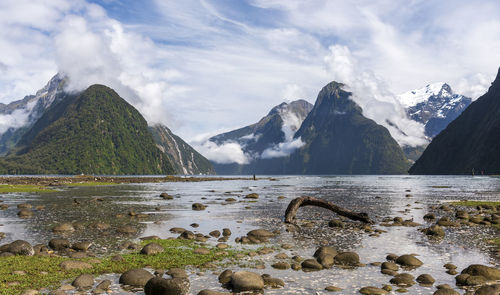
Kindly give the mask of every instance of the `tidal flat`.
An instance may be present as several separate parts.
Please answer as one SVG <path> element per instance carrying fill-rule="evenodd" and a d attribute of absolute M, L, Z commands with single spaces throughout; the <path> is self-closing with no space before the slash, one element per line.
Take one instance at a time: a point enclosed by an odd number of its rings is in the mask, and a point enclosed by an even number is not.
<path fill-rule="evenodd" d="M 434 294 L 438 285 L 447 284 L 459 294 L 472 294 L 483 283 L 494 283 L 495 279 L 479 284 L 457 285 L 457 276 L 471 264 L 480 264 L 498 270 L 500 263 L 499 229 L 498 224 L 500 189 L 500 180 L 494 177 L 444 176 L 285 176 L 259 178 L 255 180 L 240 178 L 227 179 L 219 178 L 215 181 L 131 182 L 124 183 L 89 178 L 88 185 L 53 185 L 41 181 L 30 184 L 50 187 L 52 191 L 8 192 L 1 194 L 0 229 L 3 246 L 19 239 L 38 246 L 43 256 L 1 256 L 0 262 L 2 266 L 0 294 L 18 294 L 30 288 L 47 294 L 58 289 L 67 294 L 91 293 L 104 280 L 109 280 L 108 292 L 114 294 L 145 294 L 142 288 L 131 288 L 119 283 L 120 275 L 128 268 L 144 268 L 152 274 L 161 269 L 184 268 L 190 284 L 189 294 L 195 294 L 204 289 L 230 293 L 219 281 L 219 274 L 227 269 L 234 271 L 243 270 L 280 279 L 285 286 L 265 287 L 264 294 L 358 294 L 363 287 L 372 286 L 391 293 Z M 366 212 L 375 224 L 369 225 L 343 218 L 322 208 L 306 207 L 300 209 L 295 224 L 284 224 L 284 213 L 290 201 L 301 196 L 311 196 L 323 199 L 355 212 Z M 313 254 L 322 246 L 330 246 L 338 253 L 356 253 L 359 261 L 352 263 L 340 263 L 340 258 L 316 271 L 305 267 L 303 261 L 313 258 Z M 147 244 L 155 241 L 170 251 L 167 256 L 178 256 L 183 262 L 173 263 L 162 256 L 143 256 L 138 252 Z M 398 269 L 393 272 L 383 270 L 388 257 L 411 255 L 423 263 L 419 267 L 410 267 L 395 263 Z M 88 270 L 68 272 L 61 270 L 60 263 L 65 260 L 79 260 L 93 265 Z M 93 274 L 93 285 L 81 291 L 70 285 L 82 273 Z M 274 235 L 261 239 L 252 239 L 249 231 L 263 228 Z M 402 285 L 392 280 L 402 272 L 413 276 L 412 284 Z M 58 249 L 48 246 L 52 239 L 68 240 L 68 245 Z M 421 284 L 415 281 L 422 274 L 430 275 L 435 281 L 431 284 Z M 433 225 L 439 226 L 443 234 L 430 230 Z M 113 183 L 113 185 L 91 185 L 92 182 Z M 202 253 L 194 254 L 196 248 L 208 249 Z M 119 254 L 124 260 L 112 261 Z M 71 247 L 84 243 L 86 247 Z"/>

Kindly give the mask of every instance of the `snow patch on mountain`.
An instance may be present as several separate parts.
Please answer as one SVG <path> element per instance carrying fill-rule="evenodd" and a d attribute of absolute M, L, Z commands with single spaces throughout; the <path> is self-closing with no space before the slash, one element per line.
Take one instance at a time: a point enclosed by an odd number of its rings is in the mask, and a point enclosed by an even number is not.
<path fill-rule="evenodd" d="M 285 140 L 282 142 L 268 148 L 263 151 L 260 157 L 264 159 L 288 156 L 292 153 L 297 149 L 302 147 L 305 143 L 299 138 L 294 139 L 294 135 L 300 127 L 302 123 L 305 119 L 306 115 L 302 115 L 298 113 L 293 112 L 291 104 L 281 104 L 277 110 L 282 120 L 282 125 L 281 129 L 284 135 Z"/>
<path fill-rule="evenodd" d="M 439 95 L 443 88 L 446 83 L 442 82 L 438 82 L 429 84 L 422 88 L 418 89 L 411 90 L 397 96 L 400 102 L 403 106 L 407 108 L 415 105 L 419 103 L 424 102 L 431 96 L 435 95 Z M 451 94 L 445 90 L 442 93 L 443 96 L 448 96 Z"/>

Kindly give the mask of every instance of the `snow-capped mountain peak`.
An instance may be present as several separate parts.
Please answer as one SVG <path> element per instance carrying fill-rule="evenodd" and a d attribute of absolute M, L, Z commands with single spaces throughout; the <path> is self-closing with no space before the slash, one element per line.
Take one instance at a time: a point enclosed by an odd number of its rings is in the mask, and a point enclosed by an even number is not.
<path fill-rule="evenodd" d="M 406 108 L 417 105 L 419 103 L 426 101 L 429 97 L 438 95 L 443 96 L 449 96 L 453 94 L 449 85 L 443 82 L 437 82 L 435 83 L 429 84 L 422 88 L 408 91 L 397 96 L 401 104 Z"/>
<path fill-rule="evenodd" d="M 409 118 L 425 125 L 425 135 L 432 138 L 440 132 L 452 121 L 461 114 L 462 111 L 470 105 L 471 99 L 462 95 L 453 93 L 451 88 L 448 84 L 441 82 L 430 84 L 423 88 L 409 91 L 398 96 L 399 101 L 405 108 Z"/>

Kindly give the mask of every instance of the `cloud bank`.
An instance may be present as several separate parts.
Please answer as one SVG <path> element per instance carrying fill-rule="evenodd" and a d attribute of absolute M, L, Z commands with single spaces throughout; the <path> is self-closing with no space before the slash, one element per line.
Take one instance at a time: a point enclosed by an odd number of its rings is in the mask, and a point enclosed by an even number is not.
<path fill-rule="evenodd" d="M 176 133 L 189 140 L 199 134 L 221 129 L 231 129 L 248 124 L 285 99 L 305 98 L 312 102 L 320 89 L 335 76 L 324 65 L 326 57 L 331 56 L 330 46 L 345 46 L 365 72 L 374 72 L 385 84 L 380 92 L 400 93 L 438 81 L 446 81 L 456 92 L 475 97 L 484 93 L 500 65 L 500 6 L 496 0 L 484 0 L 479 4 L 466 0 L 411 1 L 402 6 L 400 1 L 380 0 L 341 1 L 337 0 L 253 0 L 231 1 L 200 0 L 168 1 L 157 0 L 141 2 L 131 0 L 109 1 L 60 0 L 3 0 L 0 4 L 0 101 L 8 102 L 39 90 L 58 70 L 70 75 L 72 90 L 86 87 L 90 83 L 106 83 L 140 110 L 149 121 L 167 123 Z"/>

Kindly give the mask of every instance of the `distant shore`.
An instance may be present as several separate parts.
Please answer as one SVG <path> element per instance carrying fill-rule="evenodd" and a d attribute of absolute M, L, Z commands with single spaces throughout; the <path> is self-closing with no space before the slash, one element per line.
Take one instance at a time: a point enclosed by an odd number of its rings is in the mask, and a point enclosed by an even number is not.
<path fill-rule="evenodd" d="M 134 183 L 149 183 L 172 182 L 192 182 L 211 181 L 234 180 L 250 180 L 250 178 L 231 178 L 223 177 L 191 176 L 112 176 L 102 176 L 80 175 L 76 175 L 74 176 L 0 176 L 0 184 L 17 185 L 28 185 L 51 186 L 63 186 L 75 184 L 111 184 Z"/>

